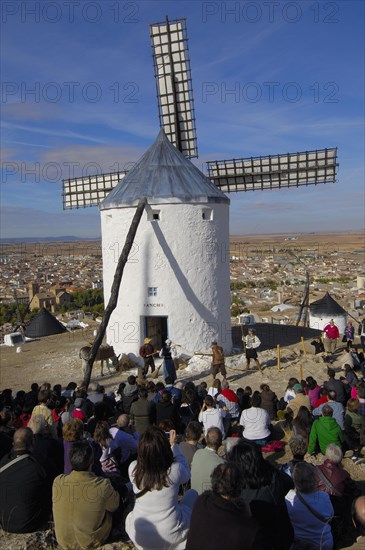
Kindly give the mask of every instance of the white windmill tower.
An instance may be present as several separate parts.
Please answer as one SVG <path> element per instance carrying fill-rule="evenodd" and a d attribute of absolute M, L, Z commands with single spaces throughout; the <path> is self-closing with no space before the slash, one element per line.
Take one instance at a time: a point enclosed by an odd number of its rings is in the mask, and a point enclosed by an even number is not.
<path fill-rule="evenodd" d="M 105 300 L 109 299 L 116 264 L 113 251 L 121 249 L 140 197 L 146 197 L 148 201 L 120 288 L 120 307 L 116 308 L 111 317 L 108 340 L 118 352 L 129 350 L 137 354 L 141 341 L 145 336 L 152 337 L 155 346 L 160 346 L 169 335 L 189 352 L 209 346 L 212 337 L 217 338 L 228 352 L 231 348 L 229 273 L 229 199 L 181 153 L 170 142 L 161 128 L 156 141 L 136 165 L 109 194 L 100 205 L 103 246 L 103 267 Z M 224 259 L 216 252 L 227 251 Z"/>
<path fill-rule="evenodd" d="M 107 340 L 118 352 L 137 352 L 141 341 L 148 336 L 153 338 L 156 346 L 160 345 L 165 337 L 171 337 L 188 352 L 208 346 L 213 338 L 218 339 L 227 352 L 231 347 L 229 279 L 229 229 L 228 216 L 229 200 L 223 193 L 293 187 L 335 181 L 337 148 L 298 153 L 207 162 L 208 178 L 187 159 L 198 157 L 190 64 L 185 19 L 170 21 L 166 18 L 164 22 L 151 25 L 151 35 L 161 130 L 156 141 L 125 178 L 126 171 L 64 180 L 64 208 L 78 208 L 100 204 L 102 225 L 104 287 L 105 302 L 109 297 L 117 259 L 139 199 L 143 197 L 147 198 L 147 206 L 141 220 L 131 256 L 124 273 L 117 306 L 112 315 L 107 332 Z"/>

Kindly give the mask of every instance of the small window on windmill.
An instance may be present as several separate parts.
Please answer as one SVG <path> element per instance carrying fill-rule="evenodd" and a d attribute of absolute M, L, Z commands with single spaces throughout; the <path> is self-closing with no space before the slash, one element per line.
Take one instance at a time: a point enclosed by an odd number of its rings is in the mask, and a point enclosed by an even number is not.
<path fill-rule="evenodd" d="M 157 287 L 148 287 L 148 297 L 153 297 L 157 296 Z"/>
<path fill-rule="evenodd" d="M 159 221 L 160 219 L 160 210 L 152 210 L 148 212 L 148 221 Z"/>
<path fill-rule="evenodd" d="M 202 219 L 206 221 L 210 221 L 213 220 L 213 210 L 209 208 L 203 208 L 202 211 Z"/>

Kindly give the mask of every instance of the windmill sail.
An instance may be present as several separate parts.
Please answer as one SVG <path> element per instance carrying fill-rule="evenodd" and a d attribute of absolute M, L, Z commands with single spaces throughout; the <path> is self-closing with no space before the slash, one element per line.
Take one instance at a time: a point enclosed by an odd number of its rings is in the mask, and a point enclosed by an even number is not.
<path fill-rule="evenodd" d="M 150 32 L 157 92 L 160 124 L 172 144 L 188 158 L 198 157 L 196 130 L 192 84 L 186 25 L 185 19 L 169 21 L 167 17 L 165 22 L 150 25 Z"/>
<path fill-rule="evenodd" d="M 305 185 L 334 182 L 336 177 L 337 159 L 337 147 L 319 150 L 237 159 L 207 162 L 208 176 L 222 192 L 250 191 L 294 187 Z"/>
<path fill-rule="evenodd" d="M 127 171 L 119 171 L 117 172 L 89 176 L 79 177 L 63 180 L 63 209 L 83 208 L 100 205 L 99 204 L 127 173 Z"/>

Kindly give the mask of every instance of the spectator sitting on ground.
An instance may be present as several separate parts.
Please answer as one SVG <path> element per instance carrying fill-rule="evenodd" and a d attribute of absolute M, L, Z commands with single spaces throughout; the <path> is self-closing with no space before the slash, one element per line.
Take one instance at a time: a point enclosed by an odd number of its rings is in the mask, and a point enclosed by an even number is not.
<path fill-rule="evenodd" d="M 66 389 L 61 392 L 61 395 L 67 398 L 73 398 L 75 392 L 77 388 L 77 384 L 74 382 L 69 382 L 66 388 Z M 91 392 L 92 390 L 92 384 L 90 384 L 89 389 Z"/>
<path fill-rule="evenodd" d="M 200 383 L 197 388 L 197 395 L 200 402 L 200 404 L 201 406 L 203 402 L 205 397 L 208 395 L 208 387 L 206 382 L 204 381 Z"/>
<path fill-rule="evenodd" d="M 38 400 L 39 404 L 35 406 L 32 412 L 32 415 L 43 415 L 48 425 L 51 427 L 54 425 L 54 422 L 51 409 L 48 408 L 47 405 L 51 397 L 51 394 L 49 390 L 41 389 L 38 394 Z"/>
<path fill-rule="evenodd" d="M 317 383 L 317 382 L 312 376 L 308 376 L 306 379 L 307 388 L 306 392 L 310 400 L 311 409 L 312 408 L 314 408 L 319 398 L 320 388 L 320 387 Z"/>
<path fill-rule="evenodd" d="M 169 376 L 165 378 L 165 390 L 170 392 L 172 399 L 173 403 L 175 403 L 177 407 L 181 405 L 182 397 L 181 382 L 174 382 L 173 378 Z M 161 391 L 160 394 L 161 396 Z"/>
<path fill-rule="evenodd" d="M 347 397 L 346 389 L 343 383 L 339 380 L 335 378 L 335 372 L 333 369 L 329 368 L 327 371 L 328 376 L 328 380 L 324 382 L 323 386 L 328 392 L 332 390 L 336 391 L 336 401 L 341 402 L 344 406 L 346 405 Z"/>
<path fill-rule="evenodd" d="M 249 506 L 253 516 L 265 529 L 269 534 L 273 550 L 289 550 L 293 541 L 293 530 L 290 523 L 285 503 L 285 495 L 294 486 L 291 478 L 277 469 L 264 459 L 258 446 L 242 439 L 233 448 L 227 458 L 239 466 L 244 486 L 240 498 Z"/>
<path fill-rule="evenodd" d="M 141 387 L 138 391 L 138 399 L 132 402 L 130 410 L 130 418 L 131 422 L 134 426 L 136 431 L 141 436 L 146 430 L 149 427 L 154 423 L 155 419 L 155 407 L 153 403 L 148 400 L 148 392 L 145 387 Z"/>
<path fill-rule="evenodd" d="M 342 497 L 347 490 L 349 492 L 354 490 L 354 485 L 348 472 L 340 465 L 343 457 L 343 453 L 340 447 L 334 444 L 328 444 L 325 455 L 325 460 L 323 464 L 317 466 L 321 473 L 318 478 L 318 489 L 336 497 Z"/>
<path fill-rule="evenodd" d="M 25 394 L 25 404 L 30 405 L 32 408 L 37 405 L 38 401 L 38 397 L 39 387 L 37 383 L 32 383 L 31 386 L 31 391 Z"/>
<path fill-rule="evenodd" d="M 293 377 L 289 379 L 287 388 L 286 389 L 283 400 L 288 404 L 291 400 L 295 398 L 296 395 L 294 390 L 293 389 L 293 388 L 295 384 L 299 384 L 299 382 L 297 378 L 296 378 Z"/>
<path fill-rule="evenodd" d="M 63 439 L 64 457 L 64 474 L 69 474 L 72 470 L 69 454 L 72 447 L 75 443 L 81 441 L 84 435 L 84 425 L 80 419 L 70 419 L 62 428 Z"/>
<path fill-rule="evenodd" d="M 333 550 L 333 539 L 329 522 L 334 512 L 329 495 L 321 491 L 317 491 L 317 483 L 316 470 L 314 466 L 305 462 L 299 462 L 295 467 L 293 473 L 293 478 L 295 486 L 295 490 L 291 490 L 286 496 L 286 503 L 290 519 L 295 531 L 295 538 L 312 543 L 313 548 L 324 550 Z M 321 515 L 324 519 L 320 519 L 317 514 Z M 308 506 L 314 510 L 310 510 Z"/>
<path fill-rule="evenodd" d="M 214 470 L 211 477 L 212 490 L 205 492 L 198 497 L 193 509 L 187 541 L 186 550 L 193 550 L 205 548 L 229 548 L 229 550 L 252 550 L 256 549 L 267 550 L 272 548 L 268 537 L 257 520 L 252 517 L 248 507 L 241 502 L 239 498 L 243 487 L 243 482 L 238 466 L 232 462 L 218 465 Z"/>
<path fill-rule="evenodd" d="M 340 356 L 339 359 L 341 363 L 341 368 L 344 368 L 345 364 L 347 364 L 352 368 L 354 367 L 354 363 L 353 358 L 350 352 L 347 348 L 344 348 L 342 351 Z"/>
<path fill-rule="evenodd" d="M 202 494 L 206 490 L 211 490 L 211 475 L 216 466 L 224 462 L 224 459 L 217 454 L 222 442 L 222 433 L 220 429 L 216 427 L 210 427 L 207 432 L 206 437 L 206 448 L 197 450 L 193 457 L 191 465 L 191 487 L 196 490 L 198 494 Z"/>
<path fill-rule="evenodd" d="M 365 381 L 361 381 L 357 384 L 356 389 L 356 393 L 357 393 L 356 397 L 359 401 L 359 407 L 358 412 L 361 416 L 365 418 Z"/>
<path fill-rule="evenodd" d="M 98 402 L 103 401 L 104 395 L 104 394 L 101 390 L 101 386 L 96 382 L 91 382 L 88 388 L 88 398 L 94 405 Z"/>
<path fill-rule="evenodd" d="M 190 423 L 198 420 L 199 415 L 201 407 L 196 391 L 190 387 L 186 388 L 188 389 L 184 389 L 181 405 L 178 412 L 180 416 L 181 422 L 181 430 L 184 430 L 188 425 Z"/>
<path fill-rule="evenodd" d="M 82 408 L 84 404 L 84 399 L 80 397 L 79 397 L 75 399 L 74 406 L 71 415 L 72 418 L 77 418 L 81 420 L 84 423 L 87 419 L 86 415 L 82 409 Z"/>
<path fill-rule="evenodd" d="M 29 422 L 28 426 L 32 431 L 34 435 L 32 453 L 34 457 L 44 468 L 52 484 L 55 477 L 64 472 L 64 455 L 62 441 L 51 437 L 50 428 L 43 415 L 33 415 Z"/>
<path fill-rule="evenodd" d="M 348 384 L 351 388 L 355 387 L 357 382 L 358 382 L 358 378 L 353 369 L 349 364 L 345 364 L 343 367 L 344 372 L 346 381 L 343 381 L 343 383 Z"/>
<path fill-rule="evenodd" d="M 333 389 L 328 392 L 328 400 L 327 404 L 332 408 L 333 412 L 333 417 L 340 426 L 343 431 L 344 428 L 344 411 L 345 411 L 344 407 L 341 403 L 336 401 L 336 393 Z M 313 409 L 312 413 L 315 418 L 321 415 L 323 408 L 325 404 L 321 404 L 321 405 L 314 409 Z"/>
<path fill-rule="evenodd" d="M 214 400 L 212 396 L 208 395 L 205 399 L 198 420 L 202 423 L 204 427 L 204 432 L 206 436 L 210 427 L 218 427 L 224 437 L 225 432 L 224 427 L 224 420 L 227 416 L 227 412 L 225 408 L 222 409 L 218 407 L 216 409 L 214 406 Z"/>
<path fill-rule="evenodd" d="M 315 402 L 314 408 L 318 408 L 319 406 L 328 402 L 328 392 L 326 388 L 322 387 L 321 386 L 319 393 L 319 398 L 316 403 Z"/>
<path fill-rule="evenodd" d="M 351 519 L 350 514 L 351 502 L 353 498 L 357 493 L 357 489 L 355 484 L 346 470 L 340 466 L 343 455 L 342 451 L 337 445 L 331 444 L 326 448 L 325 462 L 317 467 L 317 490 L 326 492 L 330 497 L 334 510 L 335 517 L 331 523 L 332 532 L 335 542 L 335 548 L 339 546 L 338 542 L 344 533 L 351 531 Z"/>
<path fill-rule="evenodd" d="M 209 395 L 214 398 L 216 398 L 219 393 L 221 392 L 222 388 L 220 379 L 217 378 L 213 380 L 212 384 L 213 385 L 209 387 L 208 391 L 208 395 Z"/>
<path fill-rule="evenodd" d="M 256 391 L 252 396 L 251 401 L 251 407 L 242 411 L 240 419 L 240 424 L 243 428 L 242 438 L 243 438 L 264 447 L 271 435 L 271 429 L 270 431 L 271 423 L 268 412 L 261 407 L 261 395 Z"/>
<path fill-rule="evenodd" d="M 280 470 L 292 477 L 293 470 L 295 466 L 298 462 L 303 462 L 308 448 L 308 442 L 305 438 L 300 435 L 294 435 L 289 441 L 289 447 L 293 458 L 288 462 L 280 466 Z"/>
<path fill-rule="evenodd" d="M 308 396 L 304 394 L 304 390 L 301 384 L 298 383 L 293 386 L 293 391 L 295 392 L 295 396 L 288 404 L 287 409 L 289 409 L 293 412 L 293 416 L 294 420 L 297 414 L 301 406 L 307 407 L 308 411 L 311 411 L 310 401 Z"/>
<path fill-rule="evenodd" d="M 202 428 L 200 422 L 193 421 L 188 424 L 184 434 L 186 440 L 179 443 L 179 447 L 187 462 L 190 470 L 193 457 L 197 450 L 203 448 L 203 445 L 199 444 L 200 439 L 202 434 Z"/>
<path fill-rule="evenodd" d="M 313 418 L 309 410 L 305 406 L 301 406 L 298 411 L 297 415 L 292 423 L 292 429 L 293 435 L 301 435 L 305 439 L 308 445 L 309 437 L 310 433 L 313 422 Z"/>
<path fill-rule="evenodd" d="M 51 486 L 44 469 L 32 455 L 33 433 L 31 429 L 26 427 L 15 431 L 13 439 L 13 448 L 11 452 L 3 457 L 0 463 L 0 525 L 5 532 L 24 533 L 32 532 L 45 527 L 51 511 Z"/>
<path fill-rule="evenodd" d="M 229 388 L 229 384 L 227 380 L 223 378 L 222 385 L 222 389 L 221 393 L 217 395 L 216 400 L 217 404 L 222 403 L 225 407 L 229 414 L 231 419 L 237 419 L 240 415 L 240 411 L 238 403 L 238 398 L 236 394 Z"/>
<path fill-rule="evenodd" d="M 127 384 L 124 388 L 119 406 L 125 414 L 129 414 L 132 403 L 138 399 L 138 393 L 139 387 L 136 382 L 138 381 L 134 375 L 130 375 L 127 380 Z"/>
<path fill-rule="evenodd" d="M 171 420 L 173 424 L 175 430 L 180 434 L 180 417 L 179 417 L 177 405 L 172 401 L 172 397 L 170 392 L 164 389 L 162 392 L 159 400 L 155 406 L 156 410 L 156 422 L 158 426 L 162 420 Z"/>
<path fill-rule="evenodd" d="M 343 436 L 342 431 L 336 420 L 332 417 L 333 411 L 331 407 L 327 404 L 325 404 L 322 410 L 322 416 L 318 419 L 314 421 L 311 430 L 309 440 L 308 455 L 316 454 L 319 448 L 322 454 L 325 455 L 327 447 L 331 442 L 342 448 Z"/>
<path fill-rule="evenodd" d="M 352 459 L 357 465 L 365 462 L 365 458 L 361 454 L 361 449 L 365 442 L 365 418 L 359 414 L 359 400 L 357 399 L 350 398 L 347 403 L 344 422 L 344 439 L 348 448 L 354 452 Z"/>
<path fill-rule="evenodd" d="M 74 444 L 70 452 L 70 461 L 72 470 L 69 475 L 61 475 L 56 478 L 53 485 L 53 512 L 56 536 L 58 544 L 63 548 L 75 548 L 84 549 L 92 547 L 99 547 L 105 543 L 110 533 L 112 526 L 112 513 L 118 509 L 120 498 L 118 492 L 113 489 L 110 480 L 96 476 L 91 471 L 93 460 L 93 450 L 87 441 L 81 441 Z"/>
<path fill-rule="evenodd" d="M 277 409 L 278 399 L 276 395 L 270 388 L 268 384 L 265 383 L 260 385 L 261 407 L 267 411 L 271 420 L 276 419 L 277 415 Z"/>
<path fill-rule="evenodd" d="M 245 389 L 241 388 L 237 388 L 236 392 L 238 399 L 238 401 L 241 412 L 246 409 L 250 407 L 250 399 L 253 392 L 252 393 L 252 389 L 250 386 L 246 386 Z"/>
<path fill-rule="evenodd" d="M 117 428 L 111 428 L 110 430 L 113 440 L 110 444 L 111 452 L 116 452 L 117 448 L 120 454 L 119 463 L 121 474 L 125 477 L 127 476 L 127 472 L 129 465 L 136 457 L 137 450 L 140 437 L 133 426 L 130 424 L 129 415 L 123 414 L 117 418 Z"/>
<path fill-rule="evenodd" d="M 363 550 L 365 543 L 365 496 L 360 496 L 354 500 L 351 507 L 352 519 L 354 525 L 356 529 L 357 538 L 355 543 L 350 547 L 342 549 L 345 550 Z"/>
<path fill-rule="evenodd" d="M 100 447 L 100 450 L 96 453 L 99 457 L 100 467 L 102 472 L 105 477 L 109 477 L 111 478 L 120 476 L 119 463 L 116 451 L 119 448 L 115 446 L 113 451 L 111 446 L 113 441 L 109 428 L 109 425 L 107 421 L 99 421 L 95 428 L 93 438 L 94 443 Z"/>
<path fill-rule="evenodd" d="M 186 492 L 181 502 L 178 502 L 179 487 L 190 479 L 190 472 L 187 464 L 176 442 L 176 432 L 171 430 L 168 437 L 163 431 L 155 427 L 150 427 L 145 431 L 140 440 L 137 461 L 130 464 L 129 475 L 136 498 L 134 508 L 126 518 L 125 527 L 127 534 L 137 548 L 148 548 L 152 549 L 173 548 L 177 550 L 185 548 L 192 508 L 197 496 L 196 492 L 191 490 Z"/>
<path fill-rule="evenodd" d="M 87 422 L 86 426 L 86 430 L 93 438 L 94 431 L 97 424 L 101 421 L 107 420 L 108 416 L 108 410 L 104 402 L 99 402 L 95 404 L 94 409 L 93 415 Z"/>
<path fill-rule="evenodd" d="M 326 352 L 325 351 L 324 345 L 321 338 L 319 337 L 318 337 L 311 342 L 311 345 L 314 346 L 315 350 L 315 355 L 322 353 Z"/>

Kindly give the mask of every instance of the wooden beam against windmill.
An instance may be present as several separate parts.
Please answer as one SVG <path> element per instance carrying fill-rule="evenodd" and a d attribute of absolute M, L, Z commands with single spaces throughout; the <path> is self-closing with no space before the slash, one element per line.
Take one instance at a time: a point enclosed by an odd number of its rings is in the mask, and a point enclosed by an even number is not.
<path fill-rule="evenodd" d="M 83 386 L 87 389 L 89 385 L 91 377 L 93 364 L 96 358 L 100 346 L 104 338 L 111 315 L 117 305 L 120 286 L 122 279 L 124 268 L 127 262 L 129 254 L 132 248 L 140 221 L 147 202 L 146 198 L 142 198 L 139 202 L 137 207 L 128 232 L 123 249 L 119 258 L 115 273 L 110 298 L 106 308 L 96 336 L 90 350 L 85 371 Z"/>
<path fill-rule="evenodd" d="M 296 322 L 296 326 L 300 325 L 305 327 L 309 326 L 309 291 L 310 279 L 309 272 L 310 271 L 306 270 L 306 282 L 304 294 L 303 298 L 298 314 Z"/>

